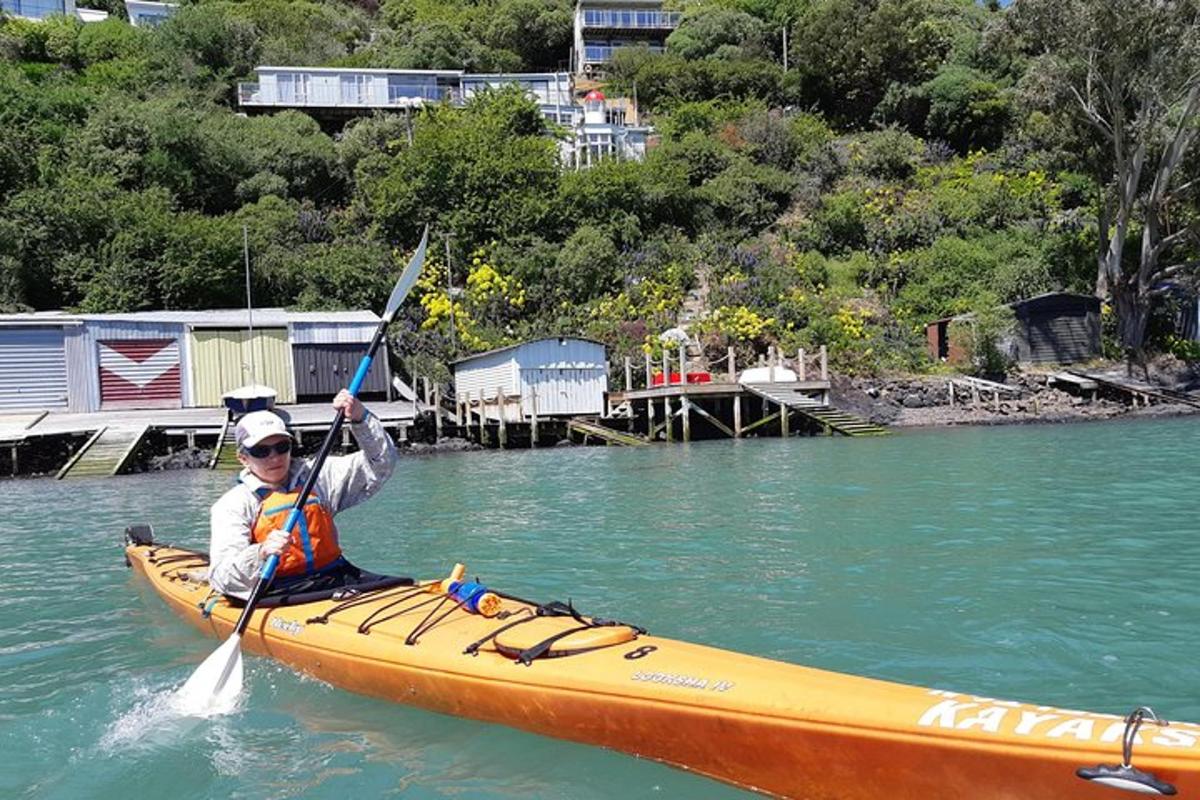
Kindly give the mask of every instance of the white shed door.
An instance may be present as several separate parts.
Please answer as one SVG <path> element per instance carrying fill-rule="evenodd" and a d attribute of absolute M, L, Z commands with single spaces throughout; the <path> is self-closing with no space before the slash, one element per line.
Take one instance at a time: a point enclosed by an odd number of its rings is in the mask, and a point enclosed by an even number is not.
<path fill-rule="evenodd" d="M 67 408 L 68 391 L 64 336 L 61 328 L 17 327 L 0 330 L 0 409 L 54 409 Z"/>

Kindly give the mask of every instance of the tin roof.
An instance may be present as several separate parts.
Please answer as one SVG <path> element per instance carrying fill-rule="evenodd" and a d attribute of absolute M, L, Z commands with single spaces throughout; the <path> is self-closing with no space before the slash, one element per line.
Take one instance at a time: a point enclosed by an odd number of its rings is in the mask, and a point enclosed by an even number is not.
<path fill-rule="evenodd" d="M 527 345 L 543 341 L 552 341 L 567 340 L 580 341 L 598 345 L 605 348 L 607 347 L 604 343 L 597 340 L 584 337 L 572 336 L 548 336 L 523 342 L 473 354 L 450 362 L 450 366 L 458 365 L 498 353 L 510 350 L 514 350 Z"/>
<path fill-rule="evenodd" d="M 251 321 L 258 327 L 284 327 L 292 323 L 361 324 L 377 324 L 381 319 L 371 311 L 332 311 L 300 312 L 277 308 L 254 309 L 250 321 L 246 309 L 231 309 L 188 311 L 175 311 L 163 310 L 108 314 L 75 314 L 62 311 L 48 311 L 0 315 L 0 326 L 40 324 L 78 324 L 82 322 L 128 322 L 173 323 L 205 328 L 244 327 Z"/>

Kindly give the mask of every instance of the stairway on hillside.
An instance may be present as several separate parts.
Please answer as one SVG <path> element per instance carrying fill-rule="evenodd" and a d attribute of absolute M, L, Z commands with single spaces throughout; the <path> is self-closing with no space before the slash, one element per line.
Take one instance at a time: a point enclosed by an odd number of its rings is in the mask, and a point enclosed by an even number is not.
<path fill-rule="evenodd" d="M 708 284 L 706 272 L 701 271 L 698 276 L 699 284 L 696 288 L 689 289 L 683 301 L 680 312 L 677 316 L 677 327 L 689 335 L 686 351 L 690 363 L 695 364 L 698 368 L 707 369 L 707 364 L 703 352 L 696 337 L 691 334 L 691 324 L 707 316 L 708 310 Z"/>

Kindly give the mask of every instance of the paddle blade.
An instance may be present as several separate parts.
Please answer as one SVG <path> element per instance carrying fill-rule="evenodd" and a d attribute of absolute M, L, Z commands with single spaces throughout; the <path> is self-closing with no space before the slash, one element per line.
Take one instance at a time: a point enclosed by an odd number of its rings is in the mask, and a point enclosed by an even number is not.
<path fill-rule="evenodd" d="M 419 276 L 424 262 L 429 230 L 426 225 L 418 247 L 394 288 L 383 315 L 383 319 L 390 323 L 393 319 L 400 306 Z"/>
<path fill-rule="evenodd" d="M 243 686 L 243 664 L 240 646 L 240 635 L 234 634 L 204 661 L 177 692 L 175 698 L 175 706 L 181 713 L 192 716 L 208 716 L 227 713 L 235 708 Z"/>

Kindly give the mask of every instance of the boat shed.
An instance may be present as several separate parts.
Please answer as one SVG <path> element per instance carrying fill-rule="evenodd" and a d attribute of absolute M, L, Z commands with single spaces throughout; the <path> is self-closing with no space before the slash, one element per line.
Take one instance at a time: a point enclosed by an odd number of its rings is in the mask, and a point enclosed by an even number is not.
<path fill-rule="evenodd" d="M 453 363 L 455 392 L 459 403 L 481 403 L 488 418 L 499 419 L 502 397 L 505 420 L 522 421 L 535 417 L 566 417 L 603 414 L 608 385 L 607 355 L 604 344 L 593 340 L 569 337 L 539 339 L 470 356 Z"/>
<path fill-rule="evenodd" d="M 246 309 L 203 311 L 154 311 L 119 314 L 75 314 L 44 312 L 0 316 L 0 409 L 30 409 L 87 412 L 109 409 L 219 407 L 224 393 L 248 383 L 265 383 L 276 390 L 278 403 L 291 403 L 304 396 L 328 398 L 348 382 L 379 321 L 372 312 L 291 312 L 280 309 L 254 310 L 251 330 Z M 363 394 L 386 397 L 391 378 L 386 359 L 376 359 Z"/>
<path fill-rule="evenodd" d="M 1102 354 L 1101 343 L 1100 300 L 1094 296 L 1068 293 L 1049 293 L 1011 303 L 1017 322 L 1014 334 L 1015 351 L 1017 360 L 1024 363 L 1050 363 L 1065 364 L 1098 358 Z"/>

